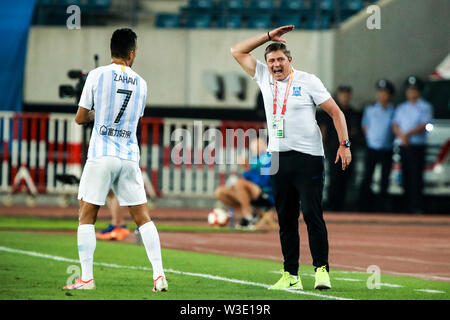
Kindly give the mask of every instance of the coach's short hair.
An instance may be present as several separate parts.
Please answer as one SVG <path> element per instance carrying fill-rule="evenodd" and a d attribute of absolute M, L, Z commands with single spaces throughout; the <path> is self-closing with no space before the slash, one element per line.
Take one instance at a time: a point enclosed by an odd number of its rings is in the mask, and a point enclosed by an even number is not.
<path fill-rule="evenodd" d="M 272 43 L 266 47 L 264 54 L 265 59 L 267 62 L 267 54 L 268 54 L 275 51 L 282 50 L 283 52 L 288 58 L 291 57 L 290 51 L 287 49 L 286 45 L 280 42 L 274 42 Z"/>
<path fill-rule="evenodd" d="M 116 58 L 120 58 L 124 59 L 128 58 L 129 52 L 136 48 L 136 43 L 137 37 L 136 33 L 132 30 L 128 28 L 123 28 L 115 30 L 111 38 L 110 44 L 111 56 Z"/>

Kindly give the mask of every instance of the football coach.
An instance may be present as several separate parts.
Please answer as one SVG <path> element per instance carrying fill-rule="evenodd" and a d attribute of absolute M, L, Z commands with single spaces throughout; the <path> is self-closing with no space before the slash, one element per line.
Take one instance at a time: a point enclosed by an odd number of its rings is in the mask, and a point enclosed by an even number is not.
<path fill-rule="evenodd" d="M 330 289 L 328 256 L 329 250 L 327 230 L 322 211 L 322 196 L 324 181 L 324 152 L 321 134 L 315 118 L 317 104 L 331 116 L 338 135 L 339 143 L 335 163 L 341 162 L 344 171 L 351 162 L 350 144 L 345 117 L 319 78 L 314 75 L 292 68 L 293 59 L 282 38 L 284 34 L 293 30 L 294 26 L 283 26 L 235 44 L 231 49 L 232 55 L 244 70 L 257 82 L 263 96 L 269 139 L 268 151 L 272 153 L 272 167 L 278 158 L 278 166 L 272 176 L 275 204 L 278 216 L 281 246 L 284 259 L 284 268 L 281 279 L 268 289 L 303 289 L 298 271 L 300 253 L 298 224 L 300 205 L 308 233 L 310 249 L 315 269 L 315 289 Z M 270 41 L 274 41 L 267 46 L 264 53 L 265 63 L 259 62 L 250 51 Z"/>

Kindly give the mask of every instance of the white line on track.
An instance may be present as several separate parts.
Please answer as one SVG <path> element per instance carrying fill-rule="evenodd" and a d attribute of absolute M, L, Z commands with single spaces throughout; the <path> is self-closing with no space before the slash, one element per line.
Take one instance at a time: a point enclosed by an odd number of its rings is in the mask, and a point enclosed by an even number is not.
<path fill-rule="evenodd" d="M 444 293 L 446 292 L 438 290 L 424 289 L 414 289 L 414 291 L 417 291 L 431 293 Z"/>
<path fill-rule="evenodd" d="M 345 281 L 354 282 L 359 282 L 364 281 L 359 279 L 345 278 L 333 278 L 333 279 Z"/>
<path fill-rule="evenodd" d="M 199 277 L 208 279 L 221 281 L 240 284 L 260 287 L 267 288 L 271 285 L 266 284 L 236 279 L 222 277 L 220 276 L 199 273 L 185 272 L 172 269 L 165 269 L 165 272 L 170 273 L 178 274 L 188 276 Z M 16 249 L 0 246 L 0 251 L 19 254 L 48 259 L 50 260 L 74 263 L 78 264 L 79 260 L 72 259 L 31 251 Z M 336 300 L 355 300 L 353 299 L 345 298 L 311 292 L 299 290 L 286 289 L 282 291 L 284 291 L 296 294 L 306 295 Z M 94 262 L 94 266 L 95 265 L 114 268 L 121 269 L 129 269 L 147 271 L 151 271 L 151 268 L 135 266 L 131 266 L 112 264 L 108 263 Z"/>

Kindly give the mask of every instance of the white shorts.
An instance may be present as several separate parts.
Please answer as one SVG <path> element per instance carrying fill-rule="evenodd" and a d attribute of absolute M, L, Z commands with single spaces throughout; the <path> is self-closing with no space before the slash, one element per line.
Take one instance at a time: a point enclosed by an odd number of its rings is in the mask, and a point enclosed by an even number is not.
<path fill-rule="evenodd" d="M 121 206 L 130 206 L 142 204 L 147 202 L 145 190 L 141 171 L 137 162 L 109 156 L 95 158 L 87 160 L 80 180 L 78 196 L 78 200 L 82 200 L 89 203 L 101 206 L 105 204 L 106 197 L 111 188 L 116 195 Z"/>

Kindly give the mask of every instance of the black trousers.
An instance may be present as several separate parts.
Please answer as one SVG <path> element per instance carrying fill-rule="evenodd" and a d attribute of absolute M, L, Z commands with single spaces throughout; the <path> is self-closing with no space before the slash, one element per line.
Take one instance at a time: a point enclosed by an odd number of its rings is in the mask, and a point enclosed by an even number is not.
<path fill-rule="evenodd" d="M 300 251 L 299 222 L 300 206 L 303 213 L 303 218 L 307 227 L 310 250 L 315 268 L 326 265 L 328 270 L 328 255 L 329 249 L 326 224 L 323 218 L 322 203 L 322 196 L 324 181 L 324 158 L 320 156 L 314 156 L 294 151 L 272 153 L 272 179 L 275 203 L 280 228 L 279 232 L 284 262 L 284 270 L 294 275 L 298 274 Z"/>
<path fill-rule="evenodd" d="M 381 199 L 385 201 L 387 198 L 387 192 L 389 185 L 389 179 L 392 167 L 392 162 L 393 150 L 378 150 L 370 148 L 367 148 L 366 152 L 364 173 L 360 188 L 359 207 L 361 211 L 370 211 L 372 207 L 372 198 L 371 187 L 373 175 L 377 163 L 381 163 L 381 172 L 380 191 L 379 195 Z"/>
<path fill-rule="evenodd" d="M 401 162 L 402 168 L 402 183 L 404 191 L 404 207 L 407 212 L 412 212 L 423 209 L 422 206 L 423 173 L 425 166 L 425 146 L 421 145 L 418 146 L 411 145 L 404 147 L 400 147 Z"/>

